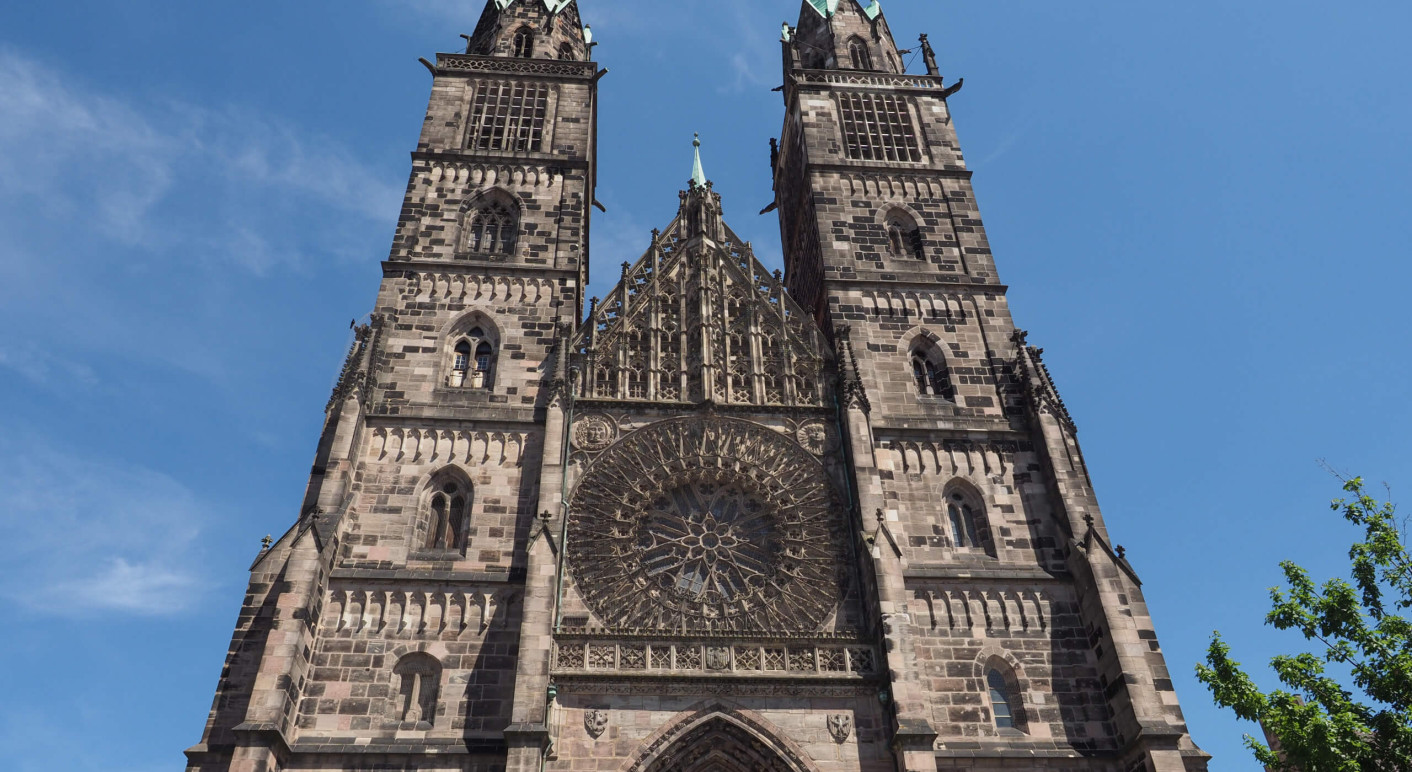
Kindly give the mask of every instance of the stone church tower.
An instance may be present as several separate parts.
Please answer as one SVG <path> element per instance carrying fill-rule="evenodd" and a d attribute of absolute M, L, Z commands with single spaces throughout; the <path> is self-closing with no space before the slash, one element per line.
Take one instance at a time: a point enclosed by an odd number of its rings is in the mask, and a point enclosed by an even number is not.
<path fill-rule="evenodd" d="M 1068 414 L 1039 356 L 1012 322 L 950 118 L 947 85 L 924 38 L 925 75 L 909 75 L 877 0 L 805 0 L 797 26 L 783 29 L 785 122 L 771 161 L 787 271 L 769 273 L 731 228 L 698 156 L 674 219 L 652 237 L 606 298 L 583 302 L 596 165 L 597 64 L 575 0 L 490 0 L 465 52 L 431 61 L 432 95 L 375 309 L 357 335 L 330 404 L 298 523 L 258 555 L 202 742 L 187 751 L 189 772 L 571 772 L 797 772 L 1023 770 L 1183 772 L 1206 769 L 1206 756 L 1189 739 L 1135 572 L 1107 535 Z"/>

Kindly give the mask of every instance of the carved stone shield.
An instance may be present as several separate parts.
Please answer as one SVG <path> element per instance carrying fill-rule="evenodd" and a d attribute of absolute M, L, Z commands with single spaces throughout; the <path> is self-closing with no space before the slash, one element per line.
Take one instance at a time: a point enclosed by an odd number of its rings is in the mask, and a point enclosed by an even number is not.
<path fill-rule="evenodd" d="M 827 722 L 829 731 L 836 742 L 841 743 L 845 742 L 850 735 L 853 727 L 853 719 L 851 715 L 845 714 L 833 714 L 828 716 Z"/>
<path fill-rule="evenodd" d="M 608 714 L 606 710 L 593 709 L 585 711 L 584 718 L 585 729 L 590 736 L 595 739 L 601 736 L 606 729 L 608 722 Z"/>
<path fill-rule="evenodd" d="M 725 670 L 729 669 L 731 663 L 730 650 L 725 647 L 707 647 L 706 652 L 706 665 L 709 670 Z"/>

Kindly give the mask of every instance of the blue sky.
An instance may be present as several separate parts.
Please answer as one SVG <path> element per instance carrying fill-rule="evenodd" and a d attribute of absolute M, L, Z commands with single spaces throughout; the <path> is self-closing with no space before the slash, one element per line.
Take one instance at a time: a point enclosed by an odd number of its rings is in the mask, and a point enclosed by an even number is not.
<path fill-rule="evenodd" d="M 370 309 L 424 109 L 429 79 L 416 57 L 455 49 L 480 12 L 480 0 L 198 3 L 73 1 L 0 5 L 0 423 L 0 520 L 8 536 L 0 599 L 6 620 L 0 748 L 16 772 L 145 772 L 179 767 L 181 750 L 198 740 L 259 537 L 284 531 L 296 515 L 326 400 L 348 341 L 348 321 Z M 1406 319 L 1412 166 L 1407 3 L 1215 2 L 1156 3 L 887 2 L 884 7 L 899 38 L 929 31 L 946 75 L 968 81 L 951 103 L 1017 323 L 1031 331 L 1074 414 L 1110 528 L 1141 574 L 1196 742 L 1216 755 L 1214 770 L 1254 770 L 1232 716 L 1215 710 L 1190 674 L 1213 628 L 1223 630 L 1244 662 L 1260 663 L 1290 642 L 1260 625 L 1280 559 L 1295 558 L 1322 576 L 1339 569 L 1351 534 L 1325 510 L 1338 488 L 1315 460 L 1391 485 L 1395 496 L 1412 489 Z M 793 0 L 717 0 L 711 3 L 581 0 L 604 66 L 599 197 L 610 211 L 594 218 L 595 292 L 670 219 L 690 167 L 691 132 L 701 131 L 706 170 L 724 196 L 728 219 L 768 263 L 780 263 L 777 220 L 754 214 L 770 200 L 767 139 L 780 129 L 778 25 L 798 13 Z"/>

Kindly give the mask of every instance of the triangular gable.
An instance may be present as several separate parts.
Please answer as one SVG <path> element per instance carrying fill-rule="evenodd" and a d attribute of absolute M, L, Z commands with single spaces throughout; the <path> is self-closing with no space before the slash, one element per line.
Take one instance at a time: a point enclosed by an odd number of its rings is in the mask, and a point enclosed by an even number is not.
<path fill-rule="evenodd" d="M 685 225 L 681 214 L 634 265 L 627 268 L 619 284 L 594 309 L 572 348 L 583 378 L 578 393 L 582 398 L 768 405 L 822 405 L 822 369 L 831 352 L 812 319 L 790 296 L 777 273 L 772 275 L 755 257 L 747 245 L 727 227 L 721 244 L 684 240 Z M 703 313 L 701 284 L 706 276 L 712 307 Z"/>

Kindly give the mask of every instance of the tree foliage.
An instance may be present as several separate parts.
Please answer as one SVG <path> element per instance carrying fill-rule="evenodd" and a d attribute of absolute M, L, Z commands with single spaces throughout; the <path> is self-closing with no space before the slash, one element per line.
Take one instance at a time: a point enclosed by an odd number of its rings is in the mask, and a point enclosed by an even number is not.
<path fill-rule="evenodd" d="M 1247 735 L 1246 742 L 1261 763 L 1274 770 L 1308 772 L 1412 771 L 1412 626 L 1404 615 L 1412 605 L 1412 560 L 1393 505 L 1368 496 L 1360 478 L 1343 481 L 1347 497 L 1335 500 L 1330 507 L 1364 532 L 1364 538 L 1350 547 L 1351 581 L 1331 579 L 1318 586 L 1305 569 L 1290 561 L 1282 562 L 1287 587 L 1271 589 L 1273 607 L 1265 622 L 1281 630 L 1297 630 L 1311 645 L 1312 651 L 1273 657 L 1271 667 L 1285 688 L 1263 693 L 1237 661 L 1218 632 L 1213 635 L 1205 665 L 1197 665 L 1198 678 L 1207 685 L 1219 705 L 1232 708 L 1240 718 L 1262 724 L 1275 749 Z"/>

